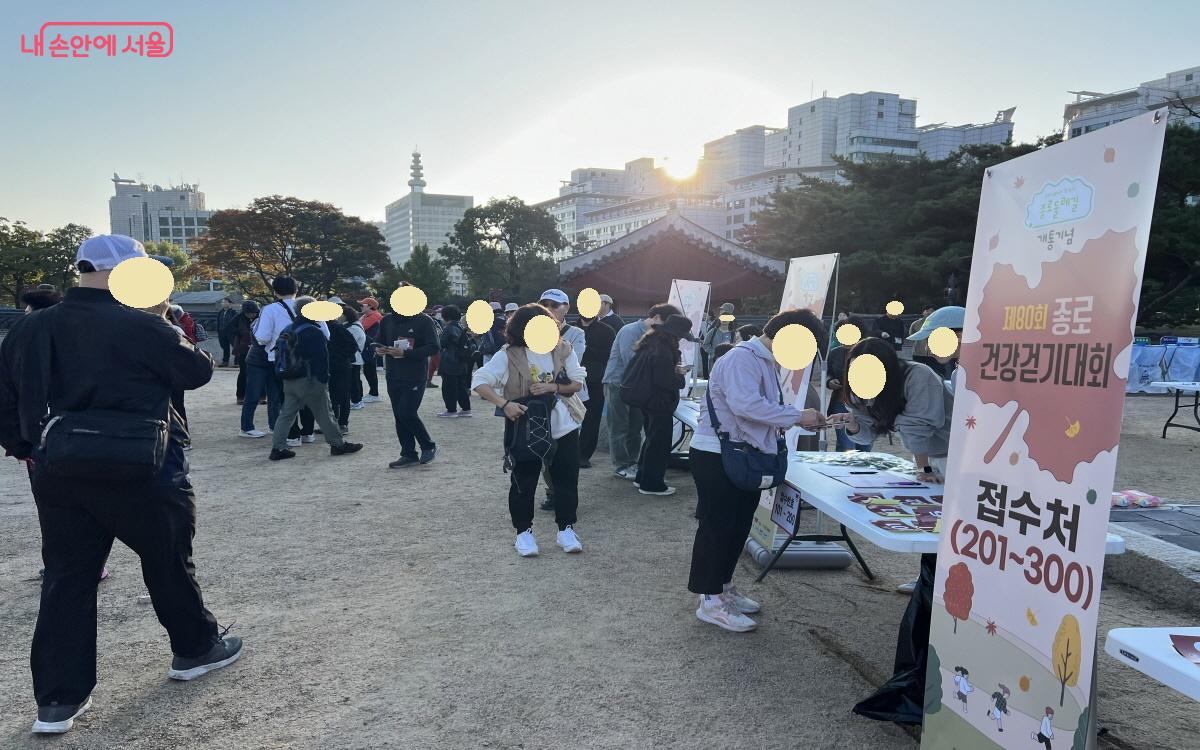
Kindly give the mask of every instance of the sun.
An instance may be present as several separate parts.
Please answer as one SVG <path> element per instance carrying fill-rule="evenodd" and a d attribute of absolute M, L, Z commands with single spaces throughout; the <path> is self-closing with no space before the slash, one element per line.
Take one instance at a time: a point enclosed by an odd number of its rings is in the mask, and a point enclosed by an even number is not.
<path fill-rule="evenodd" d="M 680 181 L 693 177 L 696 173 L 698 166 L 697 160 L 684 157 L 663 157 L 661 165 L 668 176 L 675 180 Z"/>

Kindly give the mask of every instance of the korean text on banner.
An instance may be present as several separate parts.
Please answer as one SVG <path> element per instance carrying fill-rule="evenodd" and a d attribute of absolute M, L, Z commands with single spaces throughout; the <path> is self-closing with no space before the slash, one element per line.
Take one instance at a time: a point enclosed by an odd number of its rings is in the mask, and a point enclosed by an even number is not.
<path fill-rule="evenodd" d="M 689 384 L 697 377 L 696 366 L 700 344 L 699 339 L 702 333 L 701 328 L 705 311 L 708 306 L 711 287 L 711 282 L 675 279 L 672 282 L 668 302 L 682 311 L 683 315 L 688 318 L 692 325 L 691 333 L 698 338 L 696 343 L 681 342 L 682 363 L 686 366 L 693 366 L 687 377 Z M 686 385 L 682 390 L 681 395 L 686 395 L 690 390 L 690 385 Z"/>
<path fill-rule="evenodd" d="M 1047 739 L 1057 748 L 1085 748 L 1108 515 L 1139 295 L 1167 117 L 1159 110 L 990 168 L 983 181 L 956 389 L 935 586 L 927 673 L 923 750 L 959 747 L 1029 748 Z"/>

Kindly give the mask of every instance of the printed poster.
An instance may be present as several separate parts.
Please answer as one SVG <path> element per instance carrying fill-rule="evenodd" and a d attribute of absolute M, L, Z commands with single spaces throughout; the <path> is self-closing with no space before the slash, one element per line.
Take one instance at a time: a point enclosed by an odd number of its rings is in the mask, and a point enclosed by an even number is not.
<path fill-rule="evenodd" d="M 692 369 L 687 377 L 688 385 L 681 390 L 681 395 L 686 396 L 697 376 L 696 367 L 699 357 L 701 329 L 704 313 L 708 308 L 711 286 L 711 282 L 673 279 L 668 302 L 678 308 L 692 323 L 692 333 L 699 340 L 695 343 L 681 342 L 682 363 L 686 366 L 691 365 Z"/>
<path fill-rule="evenodd" d="M 800 308 L 811 310 L 818 318 L 822 316 L 830 283 L 839 258 L 839 253 L 821 255 L 790 259 L 783 294 L 779 311 Z M 771 521 L 774 489 L 763 493 L 753 521 L 750 536 L 762 546 L 773 550 L 782 545 L 785 537 L 776 537 L 777 526 Z M 799 400 L 802 406 L 813 367 L 795 371 L 780 368 L 779 375 L 785 403 L 794 404 Z M 814 434 L 798 427 L 794 427 L 787 432 L 787 441 L 790 451 L 795 450 L 799 436 Z"/>
<path fill-rule="evenodd" d="M 1086 748 L 1106 533 L 1126 382 L 1166 122 L 1163 111 L 1132 119 L 990 168 L 983 181 L 955 398 L 931 625 L 922 748 Z"/>

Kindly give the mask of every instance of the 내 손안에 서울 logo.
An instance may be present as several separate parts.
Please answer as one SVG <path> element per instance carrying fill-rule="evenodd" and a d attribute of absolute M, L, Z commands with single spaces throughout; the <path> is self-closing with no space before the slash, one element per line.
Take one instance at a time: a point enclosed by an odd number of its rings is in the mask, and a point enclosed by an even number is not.
<path fill-rule="evenodd" d="M 45 22 L 31 38 L 21 34 L 21 54 L 60 59 L 128 55 L 150 58 L 165 58 L 172 54 L 174 47 L 174 28 L 165 21 L 121 22 L 87 21 L 76 22 Z"/>

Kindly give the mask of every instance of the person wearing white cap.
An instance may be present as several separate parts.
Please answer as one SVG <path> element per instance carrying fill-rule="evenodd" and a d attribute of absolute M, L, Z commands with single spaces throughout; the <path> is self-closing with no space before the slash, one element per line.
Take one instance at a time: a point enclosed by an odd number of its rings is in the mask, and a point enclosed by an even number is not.
<path fill-rule="evenodd" d="M 540 295 L 539 304 L 548 309 L 559 326 L 560 338 L 570 344 L 577 358 L 582 361 L 586 348 L 586 335 L 583 329 L 566 323 L 566 316 L 570 309 L 569 298 L 561 289 L 552 288 L 545 291 Z M 554 488 L 549 469 L 543 471 L 546 487 L 547 497 L 540 507 L 544 510 L 554 510 Z M 590 398 L 587 386 L 585 382 L 579 394 L 580 401 L 586 402 Z"/>
<path fill-rule="evenodd" d="M 610 295 L 601 293 L 600 297 L 601 303 L 598 317 L 599 321 L 604 323 L 612 328 L 615 335 L 623 327 L 625 323 L 622 318 L 613 311 L 614 301 Z"/>
<path fill-rule="evenodd" d="M 99 573 L 115 539 L 119 539 L 141 557 L 144 582 L 175 654 L 167 676 L 187 681 L 236 661 L 243 651 L 240 638 L 219 636 L 215 617 L 205 608 L 191 559 L 197 509 L 182 444 L 187 438 L 185 427 L 170 405 L 171 390 L 200 388 L 211 379 L 214 367 L 211 357 L 185 340 L 161 318 L 120 304 L 109 290 L 109 273 L 126 259 L 147 257 L 141 244 L 128 236 L 104 235 L 84 240 L 77 252 L 80 286 L 70 289 L 62 303 L 18 321 L 0 345 L 0 444 L 17 457 L 33 459 L 32 486 L 42 532 L 42 557 L 46 567 L 30 659 L 38 716 L 32 730 L 39 734 L 64 734 L 90 705 L 96 681 L 96 601 Z"/>

